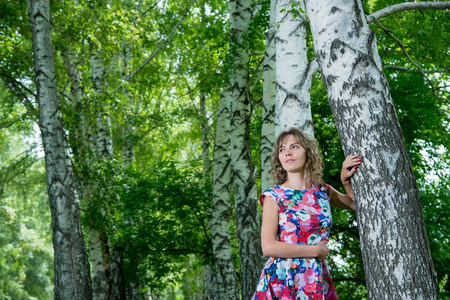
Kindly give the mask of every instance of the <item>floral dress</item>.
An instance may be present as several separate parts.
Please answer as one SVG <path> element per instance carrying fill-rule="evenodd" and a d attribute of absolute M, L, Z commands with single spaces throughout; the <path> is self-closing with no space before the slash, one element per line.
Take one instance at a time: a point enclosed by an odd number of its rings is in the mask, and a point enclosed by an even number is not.
<path fill-rule="evenodd" d="M 330 193 L 330 185 L 318 184 L 304 191 L 290 189 L 278 185 L 265 191 L 259 198 L 262 206 L 265 196 L 272 196 L 279 208 L 279 219 L 278 240 L 287 243 L 303 245 L 316 245 L 322 240 L 328 240 L 330 229 L 332 222 L 329 199 Z M 252 300 L 267 299 L 279 299 L 283 300 L 294 299 L 320 299 L 331 300 L 338 299 L 325 262 L 320 261 L 314 258 L 286 258 L 270 257 L 265 266 L 260 277 L 255 294 L 253 295 Z"/>

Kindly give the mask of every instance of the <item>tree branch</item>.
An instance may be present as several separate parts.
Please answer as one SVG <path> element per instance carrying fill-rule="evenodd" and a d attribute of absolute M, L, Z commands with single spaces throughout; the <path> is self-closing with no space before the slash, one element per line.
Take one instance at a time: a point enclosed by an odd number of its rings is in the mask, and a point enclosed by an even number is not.
<path fill-rule="evenodd" d="M 257 84 L 262 77 L 263 75 L 263 68 L 261 68 L 262 65 L 264 61 L 264 53 L 261 53 L 261 57 L 258 62 L 254 69 L 250 71 L 250 74 L 257 74 L 253 76 L 252 76 L 243 92 L 243 94 L 248 94 L 249 99 L 252 99 L 251 94 Z"/>
<path fill-rule="evenodd" d="M 197 0 L 192 0 L 185 12 L 174 27 L 167 37 L 161 42 L 150 56 L 133 72 L 127 76 L 123 81 L 127 82 L 134 78 L 138 73 L 144 69 L 146 65 L 147 65 L 165 48 L 169 41 L 175 33 L 178 28 L 187 16 L 190 11 L 190 10 L 194 4 Z M 121 85 L 119 85 L 117 89 L 120 89 Z"/>
<path fill-rule="evenodd" d="M 6 123 L 0 124 L 0 129 L 7 128 L 8 128 L 21 121 L 22 120 L 21 118 L 17 118 L 17 119 L 10 121 Z"/>
<path fill-rule="evenodd" d="M 145 16 L 148 12 L 157 6 L 160 1 L 161 3 L 161 0 L 159 0 L 157 1 L 147 9 L 141 13 L 141 17 Z"/>
<path fill-rule="evenodd" d="M 390 65 L 384 65 L 383 68 L 386 69 L 391 69 L 401 71 L 417 73 L 421 73 L 419 72 L 421 71 L 414 69 L 400 66 Z M 441 70 L 421 70 L 425 73 L 444 73 L 449 72 L 449 70 L 443 69 Z"/>
<path fill-rule="evenodd" d="M 186 86 L 189 92 L 184 95 L 189 95 L 189 97 L 191 101 L 193 107 L 196 112 L 198 118 L 205 128 L 207 129 L 208 135 L 210 135 L 212 139 L 214 139 L 214 135 L 211 131 L 209 126 L 207 125 L 203 119 L 201 114 L 195 103 L 194 98 L 193 100 L 192 94 L 199 85 L 193 89 L 190 88 L 189 84 L 186 79 L 186 78 L 183 77 Z"/>
<path fill-rule="evenodd" d="M 426 80 L 427 80 L 431 87 L 433 93 L 435 97 L 448 103 L 450 103 L 448 99 L 443 98 L 438 95 L 435 87 L 433 83 L 426 75 L 424 71 L 417 62 L 414 61 L 410 56 L 408 52 L 403 44 L 398 38 L 394 36 L 390 30 L 389 30 L 377 20 L 375 20 L 375 23 L 390 37 L 399 45 L 409 61 L 415 66 Z"/>
<path fill-rule="evenodd" d="M 367 17 L 367 22 L 371 23 L 382 18 L 389 16 L 395 13 L 410 10 L 439 10 L 446 9 L 450 8 L 450 1 L 446 1 L 442 2 L 410 2 L 393 5 L 384 8 L 368 16 Z"/>
<path fill-rule="evenodd" d="M 37 99 L 37 95 L 27 87 L 20 82 L 3 72 L 1 74 L 6 82 L 7 85 L 14 94 L 20 99 L 21 99 L 24 105 L 27 110 L 29 116 L 30 116 L 36 123 L 39 117 L 39 112 L 34 106 L 32 102 L 27 96 L 24 90 L 28 93 L 32 95 Z"/>

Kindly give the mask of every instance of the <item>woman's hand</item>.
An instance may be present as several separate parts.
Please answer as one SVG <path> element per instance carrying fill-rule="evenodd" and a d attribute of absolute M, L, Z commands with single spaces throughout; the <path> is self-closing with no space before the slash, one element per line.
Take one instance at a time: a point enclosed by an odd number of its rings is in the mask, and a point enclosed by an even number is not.
<path fill-rule="evenodd" d="M 326 260 L 328 256 L 330 250 L 329 249 L 327 246 L 328 241 L 326 240 L 322 240 L 316 245 L 318 253 L 315 257 L 321 261 L 322 261 Z"/>
<path fill-rule="evenodd" d="M 341 180 L 344 186 L 348 185 L 350 182 L 350 178 L 354 175 L 358 168 L 358 167 L 362 162 L 362 157 L 356 154 L 351 154 L 344 160 L 341 171 Z"/>

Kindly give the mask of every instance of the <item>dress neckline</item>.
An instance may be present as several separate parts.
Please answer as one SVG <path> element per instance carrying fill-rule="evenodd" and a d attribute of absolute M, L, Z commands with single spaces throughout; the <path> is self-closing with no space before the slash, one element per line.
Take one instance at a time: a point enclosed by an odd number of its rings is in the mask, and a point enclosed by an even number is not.
<path fill-rule="evenodd" d="M 311 188 L 307 189 L 309 188 L 305 189 L 300 189 L 290 188 L 283 185 L 278 185 L 278 187 L 284 190 L 290 190 L 294 191 L 305 192 Z"/>

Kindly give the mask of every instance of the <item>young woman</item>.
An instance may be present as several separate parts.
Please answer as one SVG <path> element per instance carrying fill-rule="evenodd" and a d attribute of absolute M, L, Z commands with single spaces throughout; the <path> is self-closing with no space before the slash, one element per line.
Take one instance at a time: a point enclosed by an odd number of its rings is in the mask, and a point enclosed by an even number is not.
<path fill-rule="evenodd" d="M 322 173 L 322 161 L 317 142 L 309 137 L 302 131 L 293 127 L 287 131 L 282 132 L 277 139 L 272 159 L 274 170 L 274 178 L 277 185 L 263 192 L 259 199 L 263 207 L 263 216 L 261 232 L 262 253 L 270 257 L 263 270 L 253 300 L 266 299 L 324 299 L 329 300 L 338 299 L 325 261 L 329 253 L 327 244 L 332 221 L 331 217 L 330 204 L 337 207 L 351 210 L 355 209 L 354 197 L 350 179 L 357 170 L 358 166 L 362 161 L 361 157 L 353 154 L 347 157 L 343 163 L 341 174 L 341 179 L 347 194 L 343 194 L 321 181 Z"/>

